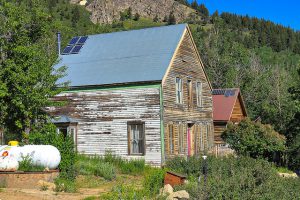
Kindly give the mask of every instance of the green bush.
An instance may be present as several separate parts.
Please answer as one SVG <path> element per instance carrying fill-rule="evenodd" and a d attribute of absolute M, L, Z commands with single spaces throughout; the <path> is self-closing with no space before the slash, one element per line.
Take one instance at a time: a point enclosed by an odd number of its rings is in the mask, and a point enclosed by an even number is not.
<path fill-rule="evenodd" d="M 99 199 L 106 200 L 120 200 L 120 199 L 132 200 L 145 199 L 144 191 L 139 189 L 136 189 L 134 186 L 130 185 L 125 185 L 121 184 L 114 187 L 111 192 L 107 193 L 108 194 L 101 195 Z"/>
<path fill-rule="evenodd" d="M 151 197 L 152 196 L 156 196 L 158 193 L 159 195 L 159 189 L 163 187 L 163 183 L 165 174 L 165 170 L 158 168 L 149 168 L 145 173 L 143 183 L 143 188 L 145 192 L 145 194 Z"/>
<path fill-rule="evenodd" d="M 183 158 L 177 158 L 168 162 L 166 167 L 170 170 L 188 175 L 189 183 L 181 186 L 175 187 L 175 191 L 184 189 L 188 191 L 192 199 L 220 199 L 224 200 L 239 199 L 288 199 L 295 199 L 299 198 L 300 182 L 299 178 L 294 179 L 292 178 L 282 178 L 278 176 L 276 169 L 273 164 L 261 159 L 255 159 L 248 157 L 228 157 L 216 158 L 211 156 L 207 158 L 207 165 L 208 169 L 206 186 L 205 186 L 202 172 L 203 158 L 194 158 L 187 161 Z M 182 163 L 186 163 L 188 166 L 190 161 L 192 166 L 194 162 L 199 164 L 198 165 L 193 165 L 197 168 L 193 170 L 187 170 L 182 167 Z M 200 183 L 198 181 L 200 175 Z"/>
<path fill-rule="evenodd" d="M 74 139 L 69 136 L 65 136 L 62 134 L 57 134 L 56 127 L 56 126 L 50 123 L 46 124 L 39 128 L 34 129 L 29 135 L 28 139 L 30 144 L 34 144 L 39 145 L 39 144 L 48 145 L 52 145 L 56 147 L 59 151 L 61 155 L 61 161 L 59 165 L 60 173 L 60 177 L 64 179 L 71 180 L 71 181 L 75 179 L 76 175 L 75 174 L 75 169 L 74 167 L 76 159 L 76 154 L 73 140 Z"/>
<path fill-rule="evenodd" d="M 34 171 L 43 171 L 44 169 L 44 167 L 40 166 L 35 166 L 33 163 L 31 158 L 29 157 L 31 156 L 25 156 L 23 157 L 22 155 L 22 161 L 19 162 L 19 166 L 18 170 L 21 171 L 31 172 Z"/>
<path fill-rule="evenodd" d="M 285 136 L 281 135 L 274 130 L 272 126 L 268 125 L 264 125 L 258 122 L 253 122 L 249 119 L 245 119 L 238 124 L 237 125 L 231 124 L 227 128 L 222 135 L 222 137 L 230 146 L 232 148 L 240 155 L 249 156 L 255 158 L 267 158 L 268 160 L 272 160 L 275 152 L 285 152 Z"/>
<path fill-rule="evenodd" d="M 76 165 L 76 170 L 78 174 L 83 175 L 93 175 L 102 177 L 106 179 L 107 180 L 111 180 L 115 178 L 116 176 L 115 168 L 114 167 L 111 163 L 105 162 L 106 161 L 102 158 L 98 156 L 93 156 L 89 157 L 84 155 L 78 155 L 77 161 L 75 167 Z"/>

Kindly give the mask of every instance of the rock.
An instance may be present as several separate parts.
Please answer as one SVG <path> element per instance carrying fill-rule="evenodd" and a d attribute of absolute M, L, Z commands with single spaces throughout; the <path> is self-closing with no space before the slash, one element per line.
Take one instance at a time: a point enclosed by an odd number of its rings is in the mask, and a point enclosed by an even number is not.
<path fill-rule="evenodd" d="M 298 175 L 295 173 L 290 173 L 292 174 L 288 173 L 279 173 L 278 172 L 279 176 L 286 178 L 298 178 Z"/>
<path fill-rule="evenodd" d="M 200 20 L 202 19 L 199 15 L 195 10 L 180 3 L 174 0 L 94 0 L 86 7 L 91 13 L 91 21 L 94 23 L 106 24 L 110 24 L 114 22 L 120 20 L 120 12 L 123 12 L 130 7 L 132 11 L 133 17 L 137 13 L 142 17 L 153 19 L 156 18 L 160 21 L 163 21 L 166 16 L 167 18 L 170 14 L 172 12 L 175 17 L 176 22 L 181 22 L 191 18 Z M 75 0 L 71 0 L 71 2 L 78 2 Z"/>
<path fill-rule="evenodd" d="M 53 190 L 51 191 L 55 190 L 56 186 L 54 183 L 48 182 L 41 180 L 39 180 L 38 183 L 39 189 L 44 190 Z"/>
<path fill-rule="evenodd" d="M 168 196 L 166 200 L 184 200 L 189 199 L 189 194 L 184 190 L 180 190 L 182 191 L 178 191 L 173 193 Z"/>
<path fill-rule="evenodd" d="M 170 184 L 166 184 L 162 189 L 161 187 L 160 194 L 160 195 L 165 196 L 169 195 L 173 193 L 173 189 L 171 185 Z"/>

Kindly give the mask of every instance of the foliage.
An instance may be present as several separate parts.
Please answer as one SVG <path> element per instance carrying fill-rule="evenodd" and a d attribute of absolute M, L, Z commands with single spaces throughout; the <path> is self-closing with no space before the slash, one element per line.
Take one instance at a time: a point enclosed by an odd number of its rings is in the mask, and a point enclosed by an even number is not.
<path fill-rule="evenodd" d="M 0 0 L 0 21 L 1 25 L 0 34 L 1 57 L 0 62 L 0 83 L 1 93 L 0 91 L 1 117 L 0 126 L 5 126 L 7 132 L 11 134 L 11 139 L 21 139 L 23 134 L 29 132 L 35 120 L 42 118 L 46 115 L 42 108 L 51 105 L 52 101 L 48 98 L 60 93 L 61 89 L 56 88 L 56 82 L 64 73 L 64 68 L 55 71 L 52 66 L 56 60 L 54 38 L 54 25 L 53 21 L 41 6 L 38 1 L 4 1 Z"/>
<path fill-rule="evenodd" d="M 97 156 L 89 157 L 82 155 L 78 155 L 77 161 L 75 165 L 76 170 L 78 175 L 90 175 L 99 176 L 104 178 L 107 180 L 112 180 L 116 178 L 116 174 L 114 166 L 110 163 L 106 162 L 101 158 Z"/>
<path fill-rule="evenodd" d="M 65 136 L 62 134 L 57 134 L 56 127 L 56 126 L 50 123 L 47 124 L 43 124 L 42 127 L 35 127 L 35 129 L 29 134 L 29 138 L 28 139 L 30 144 L 34 144 L 38 145 L 41 144 L 48 145 L 52 145 L 56 147 L 59 151 L 61 155 L 61 161 L 59 165 L 60 173 L 60 177 L 67 180 L 73 181 L 75 178 L 75 167 L 74 169 L 76 158 L 76 154 L 73 139 L 70 135 Z"/>
<path fill-rule="evenodd" d="M 146 194 L 151 197 L 156 196 L 159 194 L 159 190 L 163 187 L 163 183 L 165 174 L 165 170 L 158 168 L 151 168 L 144 174 L 143 189 L 144 189 Z"/>
<path fill-rule="evenodd" d="M 78 188 L 76 186 L 75 182 L 72 180 L 59 177 L 55 179 L 55 186 L 56 184 L 55 191 L 58 192 L 67 192 L 72 193 L 77 192 Z"/>
<path fill-rule="evenodd" d="M 143 191 L 135 188 L 134 186 L 130 185 L 125 185 L 121 184 L 116 186 L 112 189 L 112 191 L 106 194 L 102 195 L 101 196 L 99 199 L 108 200 L 115 200 L 124 199 L 129 200 L 144 199 L 144 195 Z"/>
<path fill-rule="evenodd" d="M 45 167 L 39 166 L 34 165 L 30 156 L 22 156 L 22 160 L 19 162 L 19 166 L 18 170 L 21 171 L 29 172 L 38 171 L 43 171 Z"/>
<path fill-rule="evenodd" d="M 235 125 L 233 124 L 229 124 L 226 130 L 223 132 L 222 137 L 225 141 L 227 143 L 235 150 L 237 154 L 242 155 L 248 155 L 254 158 L 266 158 L 272 161 L 273 153 L 276 152 L 283 152 L 285 149 L 285 137 L 279 134 L 269 125 L 264 125 L 259 122 L 253 122 L 249 119 L 246 119 Z"/>
<path fill-rule="evenodd" d="M 297 84 L 289 89 L 290 94 L 291 93 L 293 101 L 295 102 L 296 106 L 296 112 L 293 119 L 291 121 L 289 125 L 287 138 L 288 150 L 288 164 L 290 168 L 296 170 L 300 171 L 300 120 L 300 66 L 298 69 L 298 79 Z"/>
<path fill-rule="evenodd" d="M 108 151 L 107 151 L 104 156 L 104 161 L 108 163 L 114 164 L 122 174 L 131 174 L 135 175 L 143 173 L 145 169 L 145 160 L 141 159 L 133 159 L 127 160 L 123 159 L 119 156 L 112 154 L 112 152 Z"/>
<path fill-rule="evenodd" d="M 189 192 L 191 199 L 269 199 L 298 199 L 298 192 L 300 188 L 300 182 L 299 178 L 294 179 L 292 178 L 283 178 L 279 177 L 273 165 L 266 161 L 258 159 L 254 159 L 247 157 L 224 157 L 218 158 L 209 156 L 207 159 L 208 173 L 206 187 L 204 184 L 204 177 L 199 167 L 203 166 L 203 158 L 194 158 L 188 161 L 182 158 L 177 158 L 167 163 L 166 167 L 173 171 L 180 173 L 184 173 L 189 176 L 189 183 L 175 188 L 176 191 L 183 189 L 187 190 Z M 190 161 L 192 166 L 194 165 L 195 169 L 190 170 L 187 172 L 181 165 L 187 161 L 187 166 Z M 200 181 L 198 184 L 199 176 L 200 174 Z M 197 165 L 192 164 L 196 162 Z"/>

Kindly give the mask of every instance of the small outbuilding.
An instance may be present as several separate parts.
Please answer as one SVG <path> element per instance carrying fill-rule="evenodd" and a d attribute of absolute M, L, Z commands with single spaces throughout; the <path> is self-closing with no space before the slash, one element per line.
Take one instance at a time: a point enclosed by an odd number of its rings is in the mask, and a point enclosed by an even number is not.
<path fill-rule="evenodd" d="M 239 88 L 232 88 L 228 89 L 213 89 L 212 93 L 213 95 L 213 112 L 214 134 L 214 139 L 216 150 L 217 155 L 224 154 L 221 152 L 232 151 L 228 147 L 226 143 L 222 140 L 221 136 L 229 123 L 227 122 L 238 123 L 247 116 L 245 105 Z"/>

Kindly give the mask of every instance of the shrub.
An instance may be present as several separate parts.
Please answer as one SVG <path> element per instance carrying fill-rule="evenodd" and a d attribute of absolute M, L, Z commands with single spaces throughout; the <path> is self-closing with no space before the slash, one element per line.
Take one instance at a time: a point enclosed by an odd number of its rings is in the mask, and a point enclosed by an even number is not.
<path fill-rule="evenodd" d="M 60 176 L 61 178 L 71 180 L 71 181 L 75 179 L 75 170 L 74 166 L 76 157 L 75 147 L 74 146 L 73 140 L 74 139 L 69 136 L 65 136 L 62 134 L 57 134 L 56 129 L 56 125 L 50 123 L 48 124 L 43 125 L 43 127 L 36 128 L 29 134 L 29 138 L 28 139 L 30 144 L 34 144 L 39 145 L 39 144 L 48 145 L 52 145 L 56 147 L 59 151 L 61 155 L 61 161 L 59 165 L 60 172 Z"/>
<path fill-rule="evenodd" d="M 238 158 L 232 157 L 215 158 L 210 156 L 207 160 L 208 165 L 207 181 L 205 186 L 204 181 L 204 177 L 198 166 L 195 165 L 196 169 L 187 171 L 182 168 L 181 163 L 187 162 L 188 165 L 190 161 L 185 161 L 184 159 L 176 158 L 176 161 L 170 161 L 166 167 L 176 172 L 189 172 L 189 183 L 184 185 L 173 188 L 177 191 L 184 189 L 188 191 L 192 199 L 254 199 L 297 199 L 300 187 L 300 179 L 291 179 L 279 177 L 273 164 L 261 159 L 255 159 L 248 157 L 244 157 L 242 156 Z M 197 161 L 201 167 L 203 160 L 200 158 L 194 158 L 194 160 L 190 159 L 191 163 Z M 200 183 L 198 180 L 200 175 Z"/>
<path fill-rule="evenodd" d="M 43 171 L 44 169 L 44 167 L 40 166 L 35 166 L 33 163 L 31 158 L 29 157 L 31 156 L 25 156 L 23 157 L 22 155 L 22 161 L 19 162 L 19 169 L 17 170 L 22 171 Z"/>
<path fill-rule="evenodd" d="M 151 196 L 156 196 L 159 192 L 160 188 L 162 188 L 165 174 L 165 170 L 158 168 L 148 168 L 150 169 L 146 171 L 148 172 L 145 172 L 143 184 L 143 188 L 145 192 L 146 195 Z"/>
<path fill-rule="evenodd" d="M 122 199 L 131 200 L 144 199 L 144 195 L 145 197 L 143 190 L 136 189 L 134 186 L 130 185 L 125 185 L 121 184 L 114 187 L 111 192 L 107 193 L 108 194 L 101 195 L 99 199 L 108 200 L 117 200 Z"/>
<path fill-rule="evenodd" d="M 260 123 L 253 122 L 249 119 L 245 119 L 238 124 L 237 125 L 231 124 L 227 128 L 222 135 L 222 137 L 230 146 L 232 148 L 240 155 L 248 155 L 251 157 L 256 158 L 260 157 L 269 159 L 269 160 L 273 159 L 274 152 L 283 152 L 285 149 L 285 137 L 276 132 L 270 125 L 264 125 Z"/>

